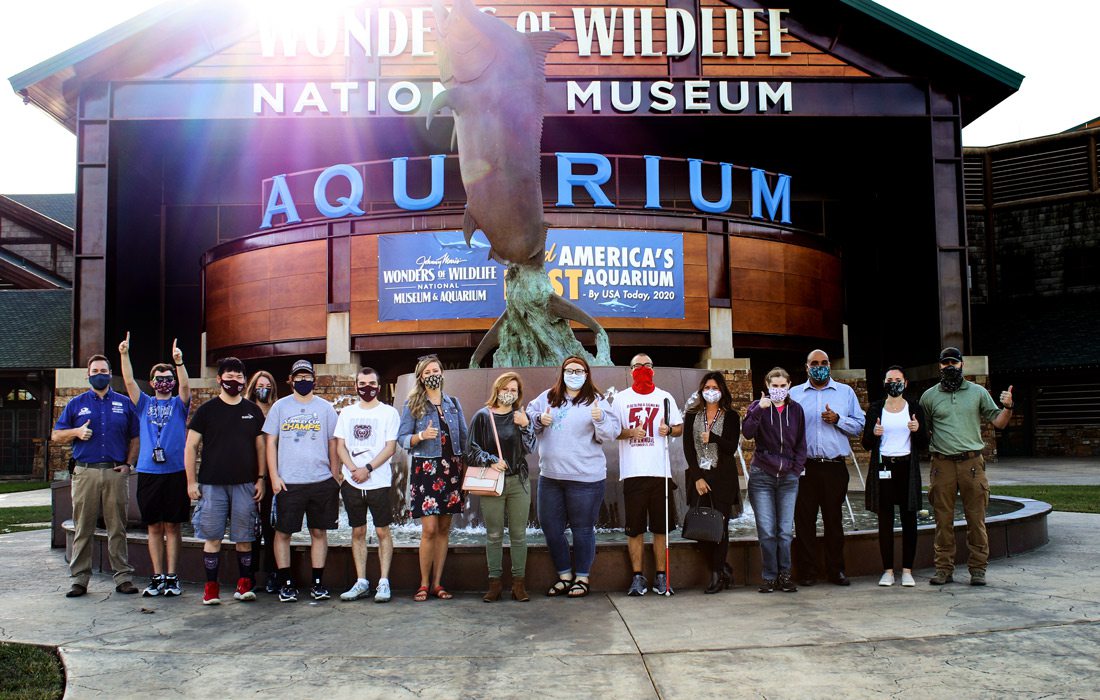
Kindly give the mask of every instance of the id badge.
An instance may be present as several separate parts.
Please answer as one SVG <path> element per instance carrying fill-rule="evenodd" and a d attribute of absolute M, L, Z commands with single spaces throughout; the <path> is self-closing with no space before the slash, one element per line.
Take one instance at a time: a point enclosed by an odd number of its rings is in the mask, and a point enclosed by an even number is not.
<path fill-rule="evenodd" d="M 891 479 L 891 470 L 879 470 L 878 475 L 880 479 Z"/>

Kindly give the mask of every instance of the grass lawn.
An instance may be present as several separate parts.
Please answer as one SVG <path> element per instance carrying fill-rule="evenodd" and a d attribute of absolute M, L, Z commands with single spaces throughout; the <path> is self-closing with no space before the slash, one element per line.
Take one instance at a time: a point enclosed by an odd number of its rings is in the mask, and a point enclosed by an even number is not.
<path fill-rule="evenodd" d="M 47 482 L 37 481 L 30 482 L 22 481 L 14 481 L 10 482 L 0 481 L 0 494 L 22 492 L 47 488 L 51 485 Z"/>
<path fill-rule="evenodd" d="M 1050 503 L 1056 511 L 1091 513 L 1100 513 L 1100 485 L 1003 485 L 990 487 L 992 494 L 1036 499 Z"/>
<path fill-rule="evenodd" d="M 5 669 L 0 675 L 0 698 L 9 698 L 23 700 L 52 700 L 62 697 L 64 689 L 64 678 L 62 666 L 56 654 L 50 649 L 29 645 L 0 643 L 0 669 Z"/>
<path fill-rule="evenodd" d="M 52 515 L 52 506 L 35 506 L 0 508 L 0 534 L 30 530 L 44 529 L 49 527 Z M 4 697 L 0 692 L 0 698 Z M 0 663 L 0 668 L 4 667 Z"/>

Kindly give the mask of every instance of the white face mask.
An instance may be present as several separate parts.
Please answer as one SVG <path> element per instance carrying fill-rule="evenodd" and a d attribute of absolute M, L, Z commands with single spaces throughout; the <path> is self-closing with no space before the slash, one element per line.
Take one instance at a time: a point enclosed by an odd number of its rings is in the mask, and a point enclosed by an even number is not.
<path fill-rule="evenodd" d="M 584 385 L 586 380 L 586 374 L 574 375 L 565 374 L 564 377 L 564 383 L 570 390 L 577 391 L 581 389 Z"/>
<path fill-rule="evenodd" d="M 717 403 L 721 397 L 721 392 L 717 389 L 705 389 L 702 393 L 703 399 L 708 403 Z"/>
<path fill-rule="evenodd" d="M 514 404 L 518 397 L 517 392 L 505 391 L 499 391 L 497 395 L 497 402 L 503 406 L 510 406 Z"/>

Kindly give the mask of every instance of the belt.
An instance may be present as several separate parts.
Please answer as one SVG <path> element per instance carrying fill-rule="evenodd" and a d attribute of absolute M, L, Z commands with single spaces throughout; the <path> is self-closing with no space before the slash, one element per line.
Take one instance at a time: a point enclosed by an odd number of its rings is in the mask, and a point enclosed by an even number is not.
<path fill-rule="evenodd" d="M 826 464 L 843 463 L 846 459 L 843 457 L 837 457 L 835 458 L 807 458 L 806 462 L 809 462 L 821 464 Z"/>
<path fill-rule="evenodd" d="M 882 456 L 880 460 L 884 463 L 908 463 L 910 460 L 910 455 L 905 455 L 903 456 Z"/>
<path fill-rule="evenodd" d="M 968 451 L 956 454 L 949 454 L 933 453 L 934 456 L 943 459 L 953 461 L 963 461 L 975 458 L 980 456 L 980 452 L 974 451 Z"/>
<path fill-rule="evenodd" d="M 119 465 L 119 462 L 98 462 L 94 463 L 76 462 L 76 466 L 95 469 L 112 469 Z"/>

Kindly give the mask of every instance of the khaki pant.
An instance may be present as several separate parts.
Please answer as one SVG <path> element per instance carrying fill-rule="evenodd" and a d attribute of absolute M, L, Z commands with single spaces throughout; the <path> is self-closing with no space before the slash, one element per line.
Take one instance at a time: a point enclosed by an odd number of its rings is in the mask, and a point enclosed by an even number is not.
<path fill-rule="evenodd" d="M 936 527 L 934 550 L 934 558 L 937 571 L 953 572 L 955 563 L 954 512 L 957 494 L 961 494 L 967 527 L 967 540 L 969 552 L 968 567 L 972 570 L 986 570 L 989 554 L 988 537 L 985 524 L 985 517 L 989 499 L 989 487 L 985 471 L 984 459 L 980 456 L 957 462 L 933 455 L 931 466 L 929 499 L 934 508 Z"/>
<path fill-rule="evenodd" d="M 108 533 L 108 553 L 116 586 L 131 579 L 133 570 L 128 561 L 127 552 L 126 525 L 129 489 L 129 476 L 110 469 L 76 467 L 72 476 L 71 489 L 73 508 L 74 536 L 70 570 L 72 583 L 87 587 L 91 576 L 92 554 L 97 520 L 101 509 Z"/>

